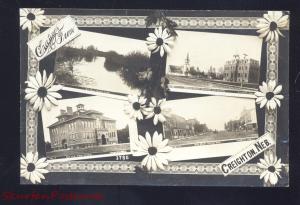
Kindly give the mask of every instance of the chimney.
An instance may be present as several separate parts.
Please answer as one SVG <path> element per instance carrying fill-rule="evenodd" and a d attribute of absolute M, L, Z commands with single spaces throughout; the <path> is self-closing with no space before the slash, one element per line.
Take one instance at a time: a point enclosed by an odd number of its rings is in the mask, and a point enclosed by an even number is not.
<path fill-rule="evenodd" d="M 77 107 L 77 111 L 81 112 L 84 111 L 84 105 L 83 104 L 79 104 L 75 107 Z"/>
<path fill-rule="evenodd" d="M 67 107 L 67 113 L 71 115 L 73 114 L 73 112 L 72 107 Z"/>
<path fill-rule="evenodd" d="M 66 112 L 66 110 L 61 109 L 60 111 L 61 115 L 65 114 Z"/>

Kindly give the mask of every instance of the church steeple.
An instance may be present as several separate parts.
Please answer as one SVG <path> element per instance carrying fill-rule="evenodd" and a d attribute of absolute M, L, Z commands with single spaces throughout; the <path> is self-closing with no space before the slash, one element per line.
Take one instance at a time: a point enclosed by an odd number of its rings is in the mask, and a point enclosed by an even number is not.
<path fill-rule="evenodd" d="M 185 60 L 185 66 L 188 67 L 189 67 L 190 61 L 189 53 L 187 53 L 187 56 Z"/>

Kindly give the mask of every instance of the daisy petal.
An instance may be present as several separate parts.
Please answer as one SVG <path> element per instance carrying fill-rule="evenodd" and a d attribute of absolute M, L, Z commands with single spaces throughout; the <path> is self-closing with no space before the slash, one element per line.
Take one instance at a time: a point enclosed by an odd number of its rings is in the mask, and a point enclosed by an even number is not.
<path fill-rule="evenodd" d="M 47 90 L 50 92 L 56 92 L 62 89 L 64 87 L 61 85 L 54 85 Z"/>
<path fill-rule="evenodd" d="M 27 163 L 25 159 L 24 158 L 20 158 L 21 165 L 23 165 L 27 167 L 28 164 Z"/>
<path fill-rule="evenodd" d="M 42 84 L 44 86 L 47 80 L 46 72 L 47 71 L 43 70 Z"/>
<path fill-rule="evenodd" d="M 157 152 L 156 156 L 160 161 L 162 164 L 167 165 L 168 165 L 168 161 L 165 157 L 164 155 L 166 154 L 158 153 Z"/>
<path fill-rule="evenodd" d="M 270 105 L 270 107 L 273 111 L 276 107 L 276 103 L 274 99 L 273 97 L 273 99 L 269 101 Z"/>
<path fill-rule="evenodd" d="M 44 175 L 43 175 L 37 171 L 35 173 L 37 176 L 38 177 L 41 179 L 45 179 Z"/>
<path fill-rule="evenodd" d="M 149 156 L 147 162 L 146 167 L 147 165 L 147 170 L 150 171 L 151 171 L 152 162 L 152 158 L 153 157 Z"/>
<path fill-rule="evenodd" d="M 257 97 L 256 102 L 257 103 L 261 103 L 261 101 L 266 97 Z"/>
<path fill-rule="evenodd" d="M 19 10 L 20 16 L 27 16 L 28 12 L 27 13 L 25 9 L 21 9 Z"/>
<path fill-rule="evenodd" d="M 29 93 L 25 95 L 25 100 L 29 100 L 33 98 L 35 96 L 37 96 L 36 92 L 34 93 Z"/>
<path fill-rule="evenodd" d="M 260 174 L 260 179 L 264 178 L 266 175 L 267 174 L 269 173 L 268 170 L 264 170 L 266 171 L 262 172 L 261 176 Z"/>
<path fill-rule="evenodd" d="M 29 100 L 30 104 L 34 104 L 37 99 L 39 98 L 37 94 L 35 95 Z"/>
<path fill-rule="evenodd" d="M 269 180 L 272 185 L 273 185 L 277 184 L 278 180 L 278 178 L 276 174 L 275 173 L 271 173 L 270 176 Z"/>
<path fill-rule="evenodd" d="M 29 180 L 34 184 L 36 184 L 36 180 L 34 176 L 33 177 L 32 172 L 29 172 Z"/>
<path fill-rule="evenodd" d="M 162 137 L 161 133 L 160 136 L 156 130 L 153 135 L 153 145 L 154 147 L 158 147 L 158 146 L 162 141 Z"/>
<path fill-rule="evenodd" d="M 168 38 L 169 35 L 167 29 L 164 29 L 162 32 L 162 39 L 164 39 Z"/>
<path fill-rule="evenodd" d="M 166 52 L 166 53 L 170 53 L 171 51 L 170 47 L 166 44 L 163 44 L 163 47 Z"/>
<path fill-rule="evenodd" d="M 265 94 L 261 92 L 255 92 L 255 96 L 260 97 L 261 97 L 265 96 Z"/>
<path fill-rule="evenodd" d="M 262 169 L 267 169 L 267 165 L 266 167 L 265 165 L 261 163 L 257 163 L 258 167 Z"/>
<path fill-rule="evenodd" d="M 151 113 L 146 116 L 146 119 L 148 119 L 152 118 L 155 114 L 154 112 Z"/>
<path fill-rule="evenodd" d="M 163 123 L 164 122 L 166 121 L 166 118 L 161 114 L 158 115 L 158 120 Z"/>
<path fill-rule="evenodd" d="M 49 95 L 46 96 L 48 99 L 52 104 L 57 106 L 58 105 L 58 101 L 56 99 Z"/>
<path fill-rule="evenodd" d="M 274 97 L 280 100 L 284 99 L 284 96 L 282 95 L 275 95 Z"/>
<path fill-rule="evenodd" d="M 31 174 L 33 178 L 34 178 L 36 182 L 41 183 L 41 181 L 37 174 L 35 173 L 37 172 L 32 172 L 32 174 Z"/>
<path fill-rule="evenodd" d="M 154 40 L 155 39 L 156 42 L 157 37 L 154 33 L 150 33 L 148 34 L 150 38 L 151 36 Z"/>
<path fill-rule="evenodd" d="M 39 96 L 34 103 L 33 108 L 36 112 L 39 108 L 42 102 L 42 100 Z"/>
<path fill-rule="evenodd" d="M 280 100 L 278 100 L 278 99 L 274 97 L 273 99 L 277 104 L 279 108 L 281 105 Z"/>
<path fill-rule="evenodd" d="M 155 114 L 153 120 L 154 125 L 157 125 L 158 123 L 158 115 Z"/>
<path fill-rule="evenodd" d="M 172 147 L 168 146 L 165 147 L 160 149 L 157 151 L 161 153 L 166 153 L 172 151 Z"/>
<path fill-rule="evenodd" d="M 154 172 L 155 171 L 157 170 L 156 160 L 155 162 L 155 156 L 153 156 L 152 159 L 152 164 L 151 166 Z"/>
<path fill-rule="evenodd" d="M 138 140 L 139 138 L 139 144 L 144 150 L 148 150 L 149 146 L 145 138 L 144 137 L 139 135 Z"/>
<path fill-rule="evenodd" d="M 62 95 L 56 92 L 48 92 L 48 94 L 55 98 L 57 98 L 61 99 L 62 97 Z"/>
<path fill-rule="evenodd" d="M 45 169 L 42 169 L 38 168 L 34 171 L 36 171 L 43 174 L 49 173 L 49 171 Z"/>
<path fill-rule="evenodd" d="M 270 176 L 270 172 L 268 170 L 266 174 L 264 177 L 264 182 L 267 183 L 268 183 Z"/>
<path fill-rule="evenodd" d="M 275 95 L 279 94 L 282 90 L 282 85 L 278 85 L 274 90 L 273 92 Z"/>
<path fill-rule="evenodd" d="M 142 161 L 141 163 L 143 167 L 146 166 L 147 163 L 149 158 L 149 155 L 147 155 Z"/>
<path fill-rule="evenodd" d="M 42 169 L 48 166 L 48 163 L 42 162 L 40 164 L 39 162 L 36 166 L 37 169 Z"/>
<path fill-rule="evenodd" d="M 164 49 L 165 48 L 160 47 L 160 56 L 163 57 L 165 52 Z"/>
<path fill-rule="evenodd" d="M 264 32 L 259 35 L 259 38 L 263 38 L 267 36 L 269 34 L 269 30 L 268 30 Z"/>
<path fill-rule="evenodd" d="M 52 73 L 51 72 L 44 86 L 47 88 L 49 88 L 54 82 L 54 78 Z"/>
<path fill-rule="evenodd" d="M 264 98 L 260 103 L 260 108 L 263 108 L 266 104 L 268 102 L 266 98 Z"/>
<path fill-rule="evenodd" d="M 146 132 L 145 137 L 146 135 L 146 140 L 149 147 L 153 147 L 153 146 L 150 134 L 148 133 L 150 132 Z"/>
<path fill-rule="evenodd" d="M 142 111 L 137 111 L 137 117 L 135 117 L 139 120 L 143 120 L 143 116 L 141 112 Z"/>
<path fill-rule="evenodd" d="M 43 85 L 42 81 L 42 77 L 40 71 L 37 71 L 36 75 L 36 79 L 39 85 L 39 87 L 42 87 Z"/>
<path fill-rule="evenodd" d="M 167 145 L 169 140 L 168 139 L 164 139 L 157 147 L 158 149 L 162 149 L 163 148 L 167 146 L 165 145 Z M 161 135 L 161 134 L 160 133 L 160 135 Z"/>
<path fill-rule="evenodd" d="M 146 38 L 147 41 L 155 43 L 157 38 L 153 37 L 154 36 L 150 36 Z"/>
<path fill-rule="evenodd" d="M 158 47 L 156 43 L 155 43 L 148 45 L 148 49 L 149 51 L 153 51 L 154 50 L 158 48 L 156 47 Z"/>
<path fill-rule="evenodd" d="M 32 152 L 28 152 L 26 155 L 26 159 L 28 163 L 33 163 L 34 156 Z"/>
<path fill-rule="evenodd" d="M 47 99 L 49 98 L 44 98 L 44 101 L 46 108 L 48 111 L 51 110 L 51 102 Z"/>

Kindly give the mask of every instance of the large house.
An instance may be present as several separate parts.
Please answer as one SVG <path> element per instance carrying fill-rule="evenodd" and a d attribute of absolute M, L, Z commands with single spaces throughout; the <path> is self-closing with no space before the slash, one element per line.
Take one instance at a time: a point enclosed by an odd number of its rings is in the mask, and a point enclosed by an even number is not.
<path fill-rule="evenodd" d="M 259 81 L 259 67 L 260 69 L 259 61 L 253 59 L 249 59 L 245 58 L 246 59 L 239 59 L 237 58 L 232 60 L 226 61 L 226 62 L 224 66 L 224 80 L 233 82 L 248 83 L 258 83 Z"/>
<path fill-rule="evenodd" d="M 73 112 L 72 107 L 67 107 L 67 110 L 61 110 L 60 114 L 61 115 L 57 116 L 58 121 L 49 126 L 50 137 L 51 143 L 51 148 L 55 150 L 71 148 L 70 149 L 84 148 L 91 147 L 99 145 L 112 144 L 118 143 L 118 139 L 116 125 L 116 121 L 103 115 L 103 113 L 93 110 L 85 110 L 83 104 L 77 104 L 77 110 Z"/>

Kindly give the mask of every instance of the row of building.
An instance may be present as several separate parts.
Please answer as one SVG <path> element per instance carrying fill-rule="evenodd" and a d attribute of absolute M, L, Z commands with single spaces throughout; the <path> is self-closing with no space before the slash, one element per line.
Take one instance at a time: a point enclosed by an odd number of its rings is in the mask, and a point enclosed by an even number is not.
<path fill-rule="evenodd" d="M 215 68 L 211 67 L 209 69 L 207 72 L 207 77 L 214 79 L 220 79 L 226 81 L 242 83 L 259 83 L 259 72 L 260 66 L 259 61 L 250 58 L 246 58 L 240 59 L 238 56 L 233 59 L 229 60 L 225 62 L 222 73 L 218 73 Z M 174 65 L 169 65 L 167 73 L 169 74 L 181 76 L 194 76 L 198 71 L 198 76 L 203 77 L 202 72 L 200 72 L 198 67 L 195 72 L 195 68 L 190 65 L 190 58 L 188 53 L 184 62 L 184 65 L 180 66 Z"/>

